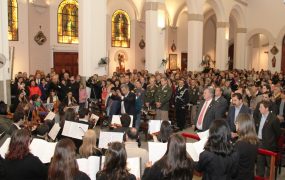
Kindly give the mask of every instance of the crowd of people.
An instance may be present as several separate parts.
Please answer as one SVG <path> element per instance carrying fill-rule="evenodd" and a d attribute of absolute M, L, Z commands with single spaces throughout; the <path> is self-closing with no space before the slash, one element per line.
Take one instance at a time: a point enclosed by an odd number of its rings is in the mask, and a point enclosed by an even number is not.
<path fill-rule="evenodd" d="M 165 73 L 150 73 L 146 70 L 121 73 L 114 72 L 111 77 L 94 75 L 86 79 L 79 76 L 74 76 L 63 70 L 58 74 L 52 69 L 46 76 L 42 71 L 37 71 L 34 76 L 20 71 L 11 85 L 12 105 L 8 108 L 5 103 L 0 102 L 0 132 L 11 136 L 9 151 L 1 161 L 3 165 L 0 171 L 1 175 L 7 179 L 58 179 L 89 179 L 87 175 L 79 170 L 76 161 L 76 157 L 106 156 L 103 169 L 97 173 L 97 179 L 137 179 L 129 171 L 126 165 L 126 157 L 141 157 L 142 179 L 179 179 L 183 180 L 192 179 L 194 171 L 202 172 L 203 179 L 253 179 L 255 174 L 262 177 L 269 177 L 270 159 L 257 154 L 258 147 L 278 153 L 278 141 L 284 128 L 285 108 L 285 76 L 281 73 L 273 73 L 269 71 L 239 70 L 227 71 L 211 70 L 207 72 L 166 71 Z M 161 159 L 153 164 L 148 161 L 148 150 L 140 147 L 141 139 L 139 135 L 142 128 L 141 123 L 145 121 L 145 117 L 163 121 L 159 134 L 152 134 L 152 141 L 167 143 L 167 151 Z M 39 159 L 31 154 L 29 150 L 31 135 L 53 142 L 47 135 L 55 123 L 59 124 L 61 129 L 55 140 L 57 144 L 52 160 L 48 165 L 41 163 Z M 186 141 L 179 132 L 189 127 L 198 132 L 209 130 L 208 140 L 198 162 L 194 162 L 186 150 Z M 98 123 L 96 127 L 108 126 L 108 130 L 125 134 L 123 143 L 117 142 L 110 143 L 108 149 L 99 149 L 97 136 L 94 130 L 97 122 L 92 118 L 91 113 L 97 113 L 100 118 L 106 117 L 107 123 Z M 68 138 L 61 134 L 65 121 L 81 122 L 89 125 L 89 130 L 86 131 L 82 141 Z M 121 125 L 111 124 L 111 120 L 113 115 L 121 115 Z M 50 110 L 56 114 L 54 119 L 45 119 Z M 91 108 L 92 104 L 98 106 L 98 113 Z M 170 110 L 174 110 L 174 118 L 170 118 Z M 18 174 L 12 173 L 15 168 L 22 172 Z M 132 125 L 130 116 L 134 117 Z M 16 149 L 14 144 L 20 144 Z M 178 133 L 173 133 L 178 129 Z"/>

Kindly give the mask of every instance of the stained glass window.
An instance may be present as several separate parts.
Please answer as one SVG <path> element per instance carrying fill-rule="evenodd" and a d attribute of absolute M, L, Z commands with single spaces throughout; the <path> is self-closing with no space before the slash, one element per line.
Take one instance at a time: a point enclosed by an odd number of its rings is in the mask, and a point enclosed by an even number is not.
<path fill-rule="evenodd" d="M 64 43 L 73 44 L 78 43 L 78 2 L 75 0 L 65 0 L 60 3 L 58 10 L 58 28 L 57 26 L 58 32 L 58 42 L 60 43 Z"/>
<path fill-rule="evenodd" d="M 17 0 L 8 0 L 8 40 L 13 41 L 18 41 L 18 9 Z"/>
<path fill-rule="evenodd" d="M 125 11 L 121 10 L 116 10 L 112 17 L 112 46 L 115 47 L 120 47 L 129 48 L 130 46 L 130 20 L 129 16 Z"/>

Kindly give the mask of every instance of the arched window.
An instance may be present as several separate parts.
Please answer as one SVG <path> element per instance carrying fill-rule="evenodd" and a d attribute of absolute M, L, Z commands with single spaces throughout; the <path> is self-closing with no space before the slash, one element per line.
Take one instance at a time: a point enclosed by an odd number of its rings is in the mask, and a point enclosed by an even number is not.
<path fill-rule="evenodd" d="M 18 41 L 18 9 L 17 0 L 8 0 L 8 40 L 13 41 Z"/>
<path fill-rule="evenodd" d="M 78 2 L 75 0 L 65 0 L 60 3 L 58 10 L 58 28 L 57 26 L 58 34 L 58 43 L 70 43 L 68 44 L 78 43 Z"/>
<path fill-rule="evenodd" d="M 115 47 L 120 47 L 129 48 L 130 46 L 130 20 L 129 16 L 125 11 L 121 10 L 116 10 L 112 17 L 112 46 Z"/>

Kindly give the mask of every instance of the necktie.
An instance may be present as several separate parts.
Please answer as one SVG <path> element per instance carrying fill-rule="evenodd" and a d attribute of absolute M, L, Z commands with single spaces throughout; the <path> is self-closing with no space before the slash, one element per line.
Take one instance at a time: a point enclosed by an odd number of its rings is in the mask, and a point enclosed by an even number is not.
<path fill-rule="evenodd" d="M 203 120 L 204 115 L 207 107 L 207 103 L 208 103 L 206 100 L 205 102 L 202 109 L 198 118 L 198 125 L 201 125 Z"/>

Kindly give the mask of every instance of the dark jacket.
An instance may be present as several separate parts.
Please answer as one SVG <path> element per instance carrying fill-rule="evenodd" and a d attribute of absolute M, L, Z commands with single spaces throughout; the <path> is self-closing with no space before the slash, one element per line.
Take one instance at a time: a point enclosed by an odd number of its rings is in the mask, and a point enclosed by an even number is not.
<path fill-rule="evenodd" d="M 235 148 L 238 153 L 239 153 L 238 168 L 237 176 L 232 179 L 237 180 L 253 180 L 254 178 L 254 173 L 255 161 L 257 157 L 257 155 L 258 145 L 250 144 L 249 142 L 241 141 L 237 141 L 236 145 L 235 143 Z"/>
<path fill-rule="evenodd" d="M 227 121 L 229 125 L 232 132 L 236 132 L 235 119 L 235 106 L 231 106 L 229 109 L 228 114 Z M 243 104 L 239 112 L 240 115 L 242 113 L 249 114 L 251 113 L 251 111 L 248 107 Z"/>
<path fill-rule="evenodd" d="M 279 120 L 277 120 L 276 116 L 270 112 L 269 113 L 262 129 L 262 148 L 273 151 L 276 151 L 278 146 L 277 145 L 278 139 L 281 133 L 280 124 Z M 260 122 L 261 118 L 257 120 L 255 120 L 256 130 L 258 134 Z"/>
<path fill-rule="evenodd" d="M 230 180 L 233 178 L 232 177 L 236 176 L 236 170 L 238 165 L 238 161 L 239 157 L 237 152 L 233 152 L 232 154 L 228 156 L 224 156 L 218 155 L 212 152 L 206 151 L 205 149 L 205 151 L 201 153 L 199 157 L 199 161 L 196 167 L 197 172 L 202 172 L 203 175 L 202 180 Z"/>
<path fill-rule="evenodd" d="M 133 115 L 134 117 L 135 113 L 135 106 L 136 96 L 133 92 L 129 92 L 127 96 L 122 99 L 122 100 L 124 104 L 125 112 L 129 115 Z"/>
<path fill-rule="evenodd" d="M 209 105 L 205 113 L 203 121 L 202 130 L 203 131 L 208 130 L 213 120 L 214 121 L 216 118 L 216 112 L 215 101 L 213 98 Z M 204 101 L 200 103 L 196 116 L 194 120 L 194 124 L 196 125 L 201 111 L 203 106 L 205 102 L 206 101 Z"/>
<path fill-rule="evenodd" d="M 228 103 L 226 99 L 222 96 L 220 97 L 216 100 L 216 109 L 218 112 L 216 113 L 217 115 L 216 119 L 217 118 L 224 118 L 226 117 L 226 113 L 228 110 Z"/>
<path fill-rule="evenodd" d="M 48 168 L 39 160 L 40 159 L 30 153 L 23 158 L 24 159 L 18 160 L 9 160 L 5 159 L 4 161 L 5 177 L 4 179 L 11 180 L 20 180 L 18 179 L 25 180 L 46 180 L 47 178 L 47 174 Z"/>
<path fill-rule="evenodd" d="M 106 174 L 107 173 L 105 173 L 101 171 L 97 172 L 96 176 L 96 180 L 114 180 L 116 179 L 109 178 L 108 179 Z M 129 174 L 127 178 L 123 180 L 136 180 L 136 178 L 133 174 Z"/>

